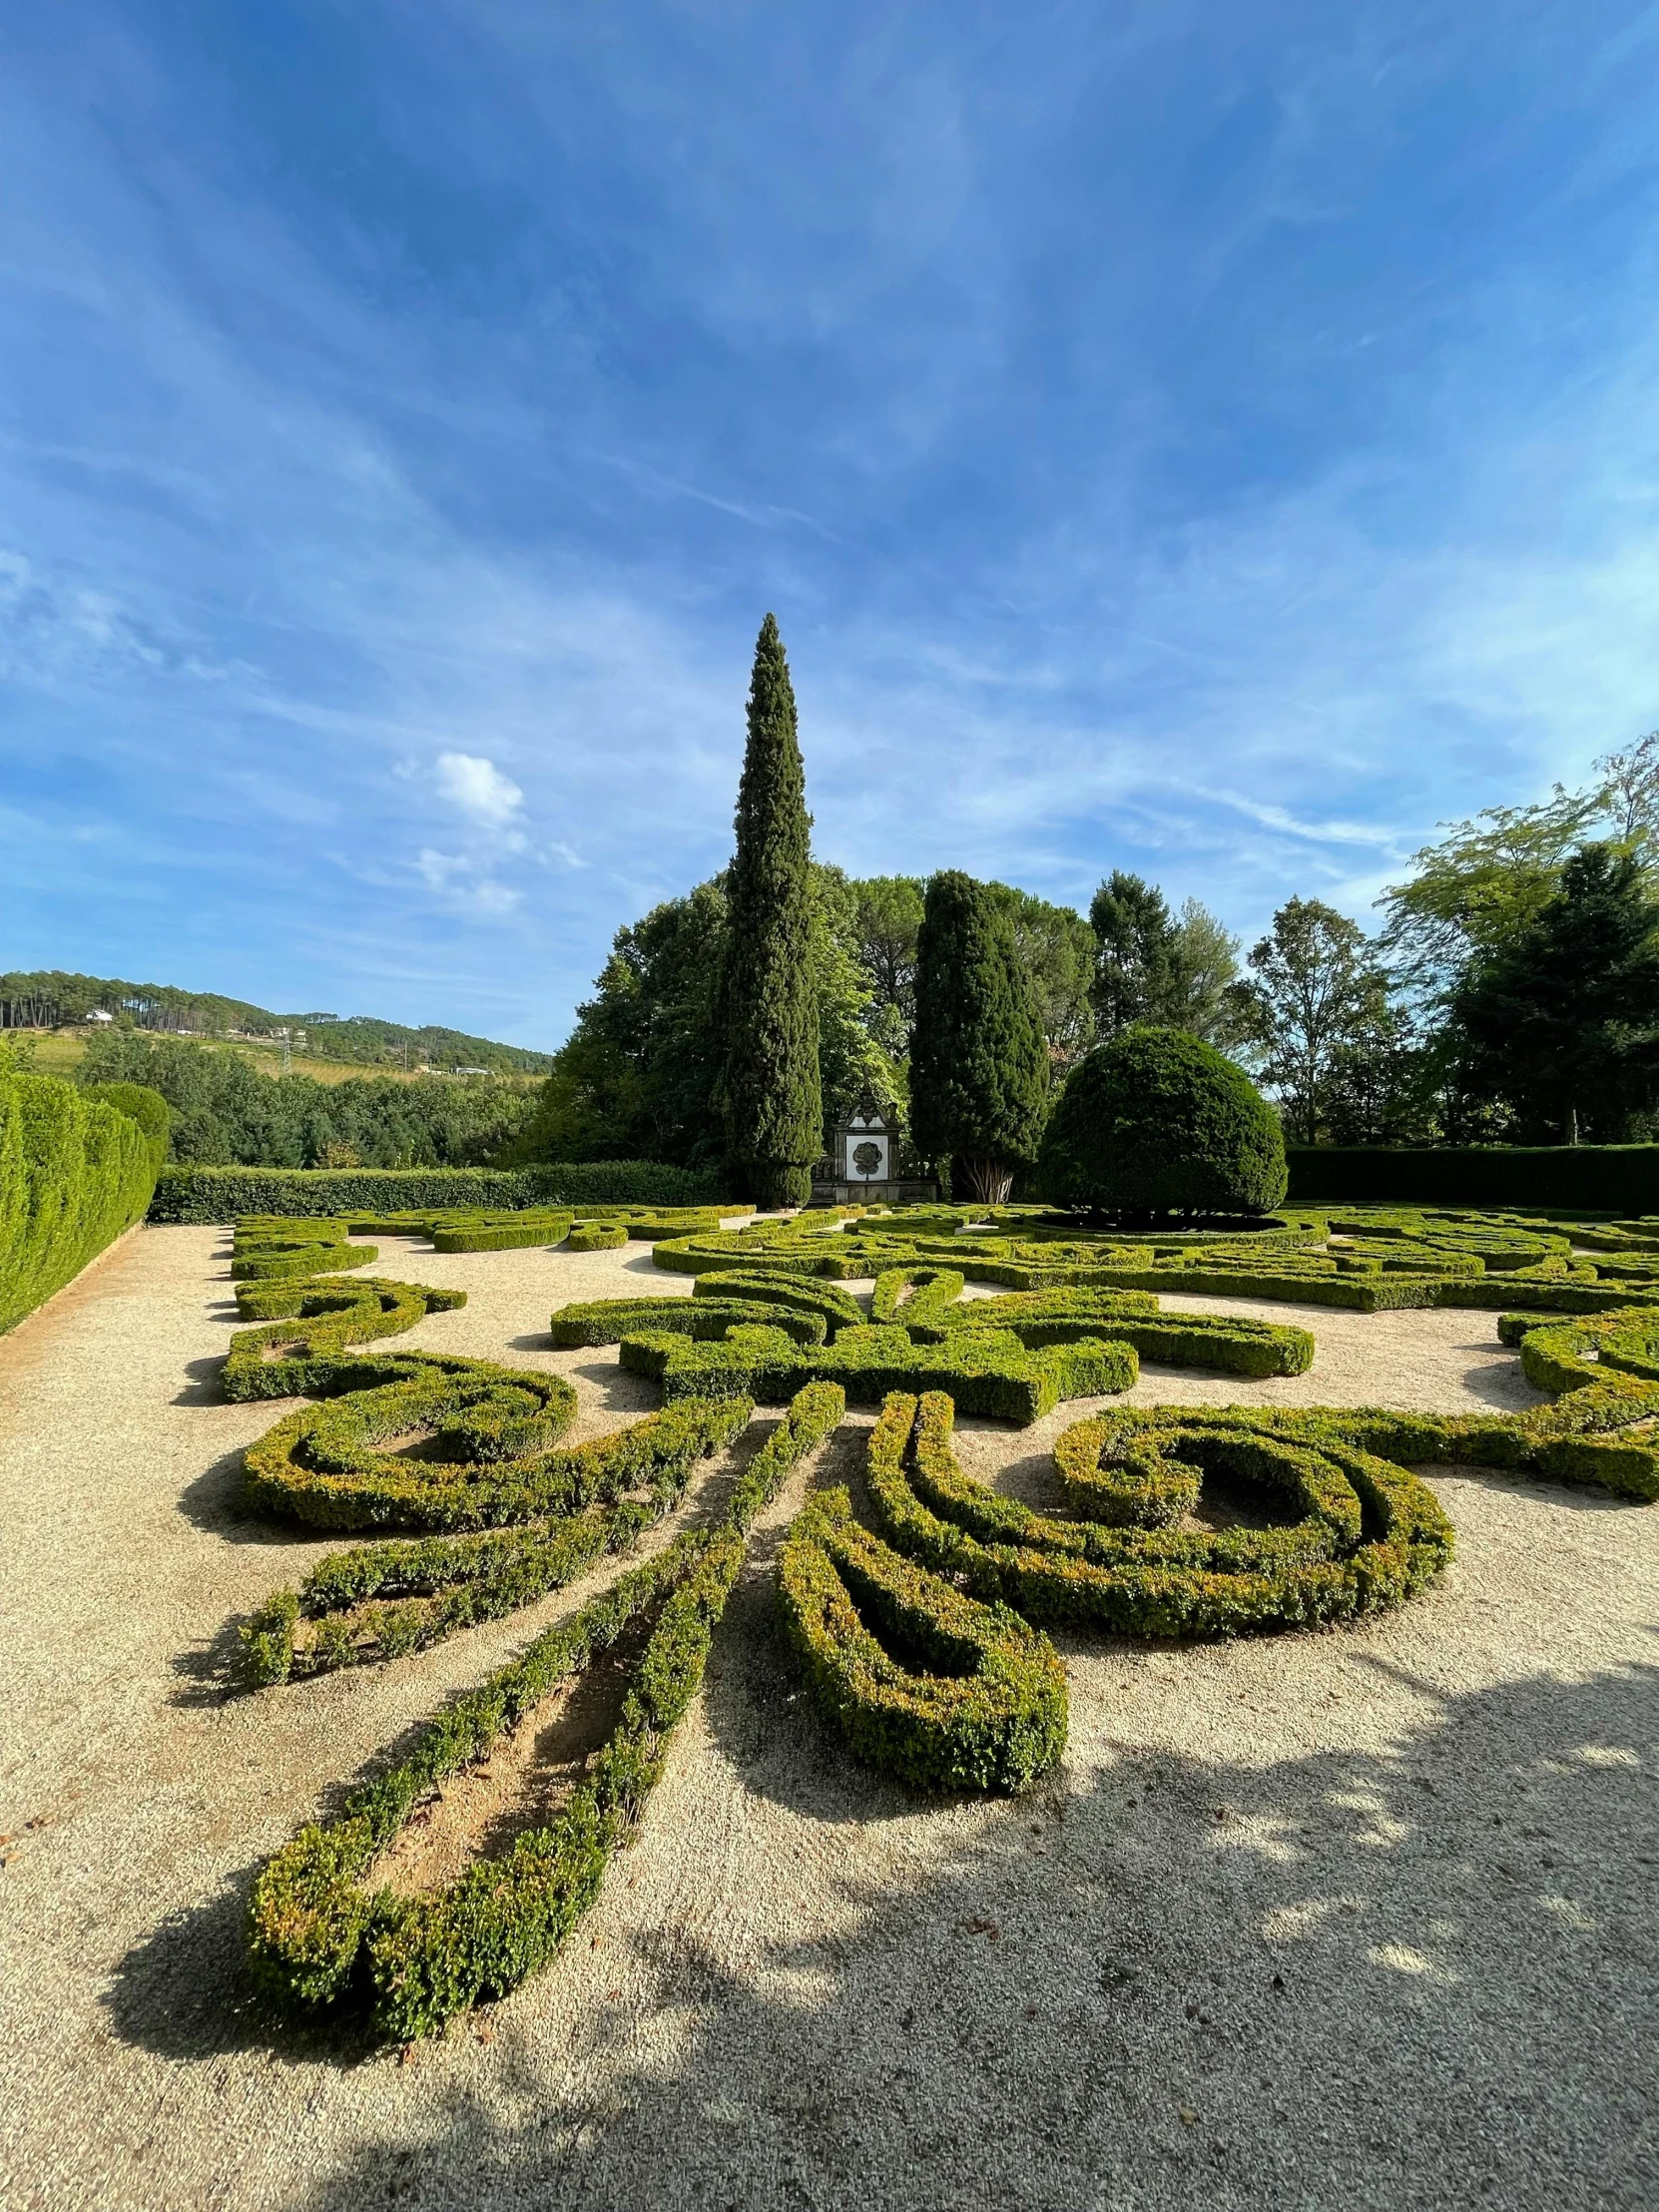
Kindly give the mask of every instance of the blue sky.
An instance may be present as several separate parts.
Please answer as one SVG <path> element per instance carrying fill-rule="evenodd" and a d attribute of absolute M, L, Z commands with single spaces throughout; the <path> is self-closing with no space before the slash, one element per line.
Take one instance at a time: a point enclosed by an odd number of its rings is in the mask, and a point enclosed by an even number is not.
<path fill-rule="evenodd" d="M 749 662 L 762 613 L 776 609 L 793 660 L 819 854 L 864 874 L 957 865 L 1081 905 L 1114 864 L 1206 900 L 1248 941 L 1293 891 L 1360 913 L 1441 819 L 1536 796 L 1659 722 L 1659 9 L 1626 5 L 1289 4 L 720 4 L 154 0 L 12 11 L 0 40 L 0 966 L 55 965 L 221 989 L 293 1010 L 370 1011 L 554 1044 L 620 925 L 728 856 Z"/>

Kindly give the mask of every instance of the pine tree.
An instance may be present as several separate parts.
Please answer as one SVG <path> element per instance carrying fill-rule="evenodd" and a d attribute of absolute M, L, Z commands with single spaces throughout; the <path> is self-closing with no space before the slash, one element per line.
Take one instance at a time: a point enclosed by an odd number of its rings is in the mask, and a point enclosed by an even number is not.
<path fill-rule="evenodd" d="M 823 1151 L 818 1009 L 813 968 L 810 830 L 794 694 L 778 625 L 769 612 L 759 635 L 748 707 L 748 739 L 736 815 L 736 854 L 729 874 L 728 931 L 719 1010 L 725 1049 L 723 1103 L 732 1165 L 758 1204 L 768 1207 L 802 1204 L 810 1196 L 811 1168 Z"/>
<path fill-rule="evenodd" d="M 1004 1204 L 1016 1169 L 1033 1161 L 1041 1135 L 1048 1101 L 1048 1055 L 1035 993 L 1019 959 L 1010 918 L 984 886 L 959 871 L 942 871 L 928 882 L 917 950 L 915 1023 L 911 1043 L 910 1081 L 912 1138 L 925 1157 L 952 1159 L 954 1175 L 977 1200 Z"/>
<path fill-rule="evenodd" d="M 1577 1143 L 1581 1118 L 1601 1137 L 1620 1137 L 1632 1112 L 1651 1107 L 1659 1094 L 1659 912 L 1647 895 L 1636 855 L 1609 844 L 1590 844 L 1567 859 L 1558 890 L 1510 943 L 1474 967 L 1452 999 L 1453 1025 L 1463 1047 L 1465 1078 L 1474 1094 L 1507 1098 L 1528 1115 L 1553 1123 L 1566 1143 Z"/>

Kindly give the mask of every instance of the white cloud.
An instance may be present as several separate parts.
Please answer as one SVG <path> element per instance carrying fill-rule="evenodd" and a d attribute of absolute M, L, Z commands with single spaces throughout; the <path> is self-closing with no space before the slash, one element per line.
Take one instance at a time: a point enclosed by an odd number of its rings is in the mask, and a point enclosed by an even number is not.
<path fill-rule="evenodd" d="M 442 796 L 463 813 L 488 827 L 506 828 L 523 804 L 524 793 L 487 758 L 451 751 L 440 756 L 435 769 L 435 781 Z"/>

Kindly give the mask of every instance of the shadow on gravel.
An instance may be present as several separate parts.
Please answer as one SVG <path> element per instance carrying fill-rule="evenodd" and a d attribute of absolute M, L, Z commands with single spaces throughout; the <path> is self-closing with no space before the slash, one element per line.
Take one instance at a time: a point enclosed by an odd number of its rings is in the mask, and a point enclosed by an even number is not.
<path fill-rule="evenodd" d="M 1520 2212 L 1650 2204 L 1658 2140 L 1649 2088 L 1649 2003 L 1655 1966 L 1651 1744 L 1659 1722 L 1659 1667 L 1638 1667 L 1572 1683 L 1541 1677 L 1447 1700 L 1402 1677 L 1434 1710 L 1386 1754 L 1328 1750 L 1257 1769 L 1125 1753 L 1073 1797 L 1058 1789 L 999 1810 L 946 1867 L 900 1893 L 844 1883 L 852 1929 L 828 1942 L 762 1944 L 743 1976 L 683 1927 L 639 1934 L 631 1975 L 647 1980 L 646 2004 L 593 2000 L 569 2032 L 542 1982 L 497 2010 L 486 2104 L 441 2056 L 430 2103 L 288 2202 L 299 2212 L 349 2212 L 389 2197 L 423 2212 L 521 2204 L 604 2212 L 627 2206 L 1059 2212 L 1062 2207 L 1463 2208 L 1484 2203 Z M 775 1686 L 748 1724 L 760 1764 L 825 1763 L 821 1819 L 878 1817 L 886 1798 L 808 1736 Z M 721 1702 L 739 1697 L 737 1669 L 725 1667 Z"/>
<path fill-rule="evenodd" d="M 176 1404 L 190 1406 L 225 1402 L 222 1378 L 226 1355 L 219 1353 L 186 1363 L 184 1372 L 190 1380 L 171 1401 Z"/>
<path fill-rule="evenodd" d="M 249 2050 L 267 2050 L 283 2058 L 347 2069 L 374 2053 L 366 2038 L 325 2034 L 274 2007 L 248 1976 L 244 1963 L 244 1919 L 257 1868 L 250 1868 L 208 1905 L 173 1916 L 123 1957 L 102 2002 L 118 2037 L 171 2060 L 198 2062 Z"/>
<path fill-rule="evenodd" d="M 244 1447 L 239 1446 L 219 1456 L 179 1494 L 179 1511 L 194 1527 L 216 1535 L 233 1544 L 290 1545 L 313 1532 L 250 1512 L 244 1504 L 243 1481 Z M 280 1417 L 281 1406 L 276 1405 L 271 1420 Z"/>

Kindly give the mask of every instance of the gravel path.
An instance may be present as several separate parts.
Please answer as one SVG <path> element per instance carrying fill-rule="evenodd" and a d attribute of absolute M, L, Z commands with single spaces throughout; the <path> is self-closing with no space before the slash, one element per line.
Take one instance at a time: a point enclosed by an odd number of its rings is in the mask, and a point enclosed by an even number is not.
<path fill-rule="evenodd" d="M 1165 2208 L 1650 2207 L 1659 2197 L 1652 2083 L 1659 1510 L 1471 1472 L 1432 1477 L 1458 1528 L 1459 1561 L 1441 1589 L 1372 1626 L 1223 1648 L 1068 1645 L 1073 1725 L 1064 1776 L 1034 1803 L 931 1807 L 849 1765 L 795 1695 L 773 1624 L 765 1561 L 793 1497 L 772 1514 L 644 1827 L 566 1959 L 515 1997 L 409 2061 L 271 2045 L 239 2009 L 239 1916 L 250 1874 L 332 1783 L 594 1586 L 388 1667 L 222 1703 L 209 1670 L 226 1621 L 328 1550 L 241 1517 L 236 1455 L 281 1408 L 219 1403 L 212 1377 L 232 1319 L 220 1232 L 142 1230 L 0 1345 L 0 1495 L 8 1565 L 0 1595 L 0 2202 L 14 2208 L 550 2207 Z M 638 1416 L 650 1394 L 601 1354 L 542 1350 L 547 1311 L 570 1297 L 691 1288 L 629 1253 L 444 1256 L 382 1240 L 380 1272 L 467 1288 L 471 1303 L 402 1341 L 555 1369 L 576 1379 L 586 1433 Z M 1311 1326 L 1321 1353 L 1310 1377 L 1258 1385 L 1147 1371 L 1135 1397 L 1514 1407 L 1532 1398 L 1479 1314 L 1356 1316 L 1243 1305 Z M 1030 1480 L 1073 1405 L 1034 1431 L 965 1423 L 964 1454 L 981 1473 Z M 852 1423 L 812 1470 L 832 1475 L 856 1458 Z"/>

